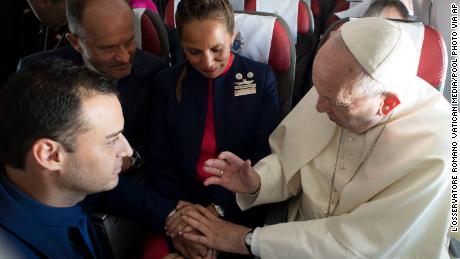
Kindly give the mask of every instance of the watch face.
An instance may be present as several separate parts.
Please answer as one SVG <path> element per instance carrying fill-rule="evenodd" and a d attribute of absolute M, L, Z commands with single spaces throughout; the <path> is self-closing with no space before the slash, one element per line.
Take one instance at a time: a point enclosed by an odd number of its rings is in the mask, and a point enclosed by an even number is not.
<path fill-rule="evenodd" d="M 217 213 L 220 217 L 224 217 L 224 211 L 222 207 L 218 205 L 214 205 L 214 207 Z"/>
<path fill-rule="evenodd" d="M 246 245 L 250 246 L 251 244 L 252 239 L 253 231 L 251 231 L 247 233 L 245 237 L 245 241 Z"/>

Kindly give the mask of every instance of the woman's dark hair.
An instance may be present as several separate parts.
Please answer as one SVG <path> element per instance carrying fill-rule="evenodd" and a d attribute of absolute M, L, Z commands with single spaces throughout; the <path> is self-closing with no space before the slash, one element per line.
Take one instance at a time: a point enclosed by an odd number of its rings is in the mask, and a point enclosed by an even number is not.
<path fill-rule="evenodd" d="M 222 23 L 226 25 L 228 32 L 233 33 L 234 29 L 234 16 L 233 9 L 231 5 L 228 0 L 181 0 L 177 7 L 177 10 L 175 15 L 176 27 L 178 30 L 180 36 L 184 25 L 191 21 L 195 19 L 199 21 L 207 19 L 213 19 L 221 21 Z"/>

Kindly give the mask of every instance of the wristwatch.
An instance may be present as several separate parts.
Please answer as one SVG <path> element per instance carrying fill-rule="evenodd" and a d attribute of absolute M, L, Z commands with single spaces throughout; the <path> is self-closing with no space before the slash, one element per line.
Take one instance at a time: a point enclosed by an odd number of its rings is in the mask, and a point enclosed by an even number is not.
<path fill-rule="evenodd" d="M 211 204 L 214 208 L 216 212 L 220 217 L 224 217 L 225 213 L 224 209 L 219 205 L 212 203 Z"/>
<path fill-rule="evenodd" d="M 244 241 L 245 241 L 246 249 L 248 250 L 249 254 L 254 256 L 253 252 L 252 254 L 251 245 L 253 233 L 254 230 L 252 229 L 246 233 Z"/>

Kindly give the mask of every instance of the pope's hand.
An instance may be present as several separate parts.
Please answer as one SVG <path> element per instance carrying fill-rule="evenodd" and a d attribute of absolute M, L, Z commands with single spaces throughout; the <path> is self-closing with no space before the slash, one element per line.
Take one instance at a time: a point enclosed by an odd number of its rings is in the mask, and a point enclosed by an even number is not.
<path fill-rule="evenodd" d="M 230 152 L 226 151 L 220 154 L 217 159 L 210 159 L 205 162 L 204 171 L 214 175 L 204 180 L 204 185 L 206 186 L 214 184 L 219 185 L 233 192 L 243 194 L 248 194 L 256 192 L 260 187 L 261 181 L 260 177 L 252 167 L 250 160 L 244 161 L 237 156 Z"/>

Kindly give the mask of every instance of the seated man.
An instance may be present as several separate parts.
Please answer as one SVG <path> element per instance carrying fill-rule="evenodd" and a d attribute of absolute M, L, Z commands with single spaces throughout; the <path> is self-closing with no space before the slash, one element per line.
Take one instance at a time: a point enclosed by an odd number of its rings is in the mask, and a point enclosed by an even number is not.
<path fill-rule="evenodd" d="M 66 16 L 66 10 L 65 8 L 66 4 L 64 0 L 27 0 L 30 7 L 38 20 L 42 23 L 40 33 L 39 42 L 38 46 L 40 51 L 44 50 L 43 51 L 55 49 L 59 47 L 67 46 L 68 42 L 64 39 L 65 35 L 68 31 Z"/>
<path fill-rule="evenodd" d="M 24 71 L 12 76 L 0 94 L 0 257 L 13 254 L 12 258 L 106 258 L 89 217 L 89 206 L 97 202 L 105 206 L 109 211 L 127 215 L 133 219 L 152 222 L 152 226 L 158 230 L 162 228 L 164 219 L 160 216 L 172 210 L 175 205 L 159 198 L 146 187 L 142 189 L 140 185 L 136 188 L 119 178 L 123 158 L 132 155 L 132 149 L 122 133 L 124 125 L 121 106 L 112 81 L 89 69 L 59 60 L 46 60 L 32 64 Z M 110 190 L 115 187 L 114 191 L 106 192 L 85 198 L 89 194 Z M 129 192 L 133 193 L 130 199 L 124 199 Z M 125 194 L 117 197 L 117 193 Z"/>
<path fill-rule="evenodd" d="M 399 0 L 375 0 L 369 7 L 365 13 L 364 13 L 363 17 L 379 17 L 395 19 L 400 19 L 404 20 L 409 19 L 409 12 L 407 8 L 404 3 Z"/>
<path fill-rule="evenodd" d="M 61 48 L 56 50 L 32 55 L 21 60 L 18 66 L 19 71 L 33 60 L 40 59 L 47 57 L 57 57 L 73 61 L 114 79 L 118 80 L 118 89 L 126 123 L 124 133 L 134 149 L 139 152 L 142 158 L 147 158 L 147 148 L 150 122 L 151 118 L 150 107 L 156 73 L 167 65 L 162 59 L 154 55 L 135 48 L 134 20 L 132 10 L 125 0 L 91 0 L 87 1 L 75 0 L 67 0 L 67 21 L 71 33 L 66 35 L 72 46 Z M 124 166 L 129 164 L 127 159 Z"/>
<path fill-rule="evenodd" d="M 345 23 L 340 32 L 335 32 L 319 51 L 314 62 L 313 75 L 315 90 L 310 91 L 270 136 L 272 154 L 261 160 L 252 168 L 249 161 L 243 161 L 229 152 L 222 152 L 217 159 L 206 161 L 206 171 L 215 175 L 205 181 L 204 185 L 217 184 L 237 193 L 237 201 L 242 210 L 261 204 L 277 202 L 290 198 L 288 222 L 259 228 L 254 230 L 223 221 L 196 204 L 201 213 L 191 210 L 182 219 L 203 234 L 185 233 L 184 238 L 203 244 L 215 249 L 257 255 L 263 258 L 447 258 L 446 237 L 448 227 L 449 189 L 449 138 L 450 106 L 443 96 L 430 85 L 416 76 L 417 59 L 411 38 L 398 24 L 379 18 L 364 18 Z"/>

